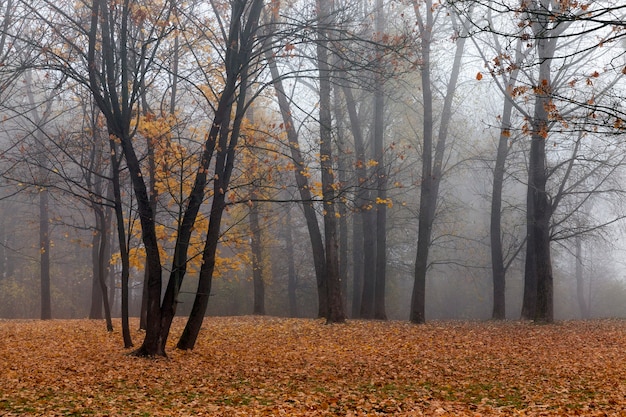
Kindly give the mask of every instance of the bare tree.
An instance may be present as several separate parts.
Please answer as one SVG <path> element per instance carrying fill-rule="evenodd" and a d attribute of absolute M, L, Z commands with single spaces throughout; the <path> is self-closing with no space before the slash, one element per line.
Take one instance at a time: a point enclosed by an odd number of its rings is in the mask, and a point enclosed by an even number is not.
<path fill-rule="evenodd" d="M 435 15 L 442 12 L 441 8 L 435 6 L 428 0 L 422 5 L 417 2 L 413 3 L 418 25 L 421 44 L 420 52 L 421 60 L 420 72 L 422 88 L 423 112 L 422 169 L 420 192 L 419 225 L 414 277 L 415 281 L 412 295 L 410 320 L 415 323 L 425 323 L 425 291 L 429 249 L 431 244 L 432 232 L 441 180 L 444 170 L 444 159 L 448 137 L 448 130 L 452 118 L 453 100 L 461 67 L 466 38 L 458 35 L 455 42 L 455 55 L 446 89 L 438 130 L 435 123 L 433 104 L 433 89 L 431 77 L 431 50 L 434 39 Z M 456 27 L 457 35 L 460 28 Z M 438 136 L 435 142 L 435 132 Z"/>

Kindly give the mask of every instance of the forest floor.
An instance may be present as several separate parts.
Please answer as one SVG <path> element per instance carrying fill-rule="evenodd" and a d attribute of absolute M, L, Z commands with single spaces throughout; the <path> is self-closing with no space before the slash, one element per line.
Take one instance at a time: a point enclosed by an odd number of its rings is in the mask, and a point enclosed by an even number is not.
<path fill-rule="evenodd" d="M 104 322 L 84 320 L 24 321 L 0 320 L 0 416 L 46 415 L 101 416 L 345 416 L 386 415 L 424 416 L 538 415 L 626 415 L 626 321 L 614 320 L 562 322 L 550 325 L 514 322 L 433 322 L 417 326 L 406 322 L 352 321 L 342 325 L 325 325 L 321 320 L 239 317 L 206 319 L 195 350 L 186 353 L 173 347 L 185 321 L 178 319 L 173 327 L 167 359 L 143 359 L 132 356 L 122 346 L 119 321 L 115 322 L 116 332 L 107 334 Z M 144 333 L 134 332 L 134 343 L 140 344 Z"/>

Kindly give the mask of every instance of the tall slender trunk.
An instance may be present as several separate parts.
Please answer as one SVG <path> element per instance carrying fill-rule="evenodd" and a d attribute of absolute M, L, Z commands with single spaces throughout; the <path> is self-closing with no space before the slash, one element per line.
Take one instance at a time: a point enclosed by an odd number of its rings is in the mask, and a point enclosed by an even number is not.
<path fill-rule="evenodd" d="M 576 287 L 577 297 L 580 313 L 582 319 L 589 319 L 589 311 L 587 302 L 585 298 L 584 289 L 585 285 L 584 280 L 583 255 L 582 250 L 582 238 L 579 234 L 575 239 L 576 246 L 575 261 L 575 265 Z"/>
<path fill-rule="evenodd" d="M 148 271 L 145 267 L 143 274 L 143 281 L 141 298 L 140 311 L 140 317 L 139 330 L 146 330 L 147 326 L 148 302 Z"/>
<path fill-rule="evenodd" d="M 288 207 L 286 211 L 285 222 L 283 225 L 283 231 L 287 256 L 288 276 L 288 297 L 289 313 L 290 317 L 298 317 L 297 288 L 297 279 L 294 255 L 294 245 L 291 226 L 292 222 L 290 208 Z"/>
<path fill-rule="evenodd" d="M 90 305 L 89 319 L 99 320 L 103 318 L 103 298 L 100 283 L 100 278 L 98 274 L 100 262 L 99 256 L 99 246 L 101 242 L 101 236 L 102 232 L 97 225 L 92 236 L 92 245 L 91 250 L 92 262 L 91 307 Z"/>
<path fill-rule="evenodd" d="M 41 298 L 41 320 L 52 319 L 51 306 L 51 292 L 50 269 L 50 247 L 49 224 L 49 212 L 48 208 L 49 192 L 46 188 L 42 188 L 39 192 L 39 216 L 40 266 Z"/>
<path fill-rule="evenodd" d="M 112 245 L 111 222 L 113 209 L 109 206 L 104 208 L 105 214 L 105 226 L 107 229 L 104 237 L 106 240 L 104 248 L 101 254 L 103 261 L 104 281 L 108 283 L 107 287 L 111 289 L 108 295 L 108 303 L 112 312 L 116 299 L 116 276 L 111 271 L 110 263 L 112 251 Z"/>
<path fill-rule="evenodd" d="M 414 284 L 411 302 L 410 321 L 416 323 L 425 323 L 425 293 L 426 275 L 428 264 L 428 258 L 432 228 L 432 219 L 430 218 L 431 204 L 433 197 L 432 153 L 433 147 L 433 122 L 432 93 L 430 75 L 430 49 L 433 23 L 432 2 L 428 0 L 426 4 L 426 20 L 420 27 L 422 43 L 421 50 L 422 56 L 421 79 L 423 103 L 422 169 L 421 174 L 420 199 L 418 221 L 418 237 L 414 276 Z"/>
<path fill-rule="evenodd" d="M 89 164 L 85 172 L 85 181 L 87 188 L 94 197 L 90 201 L 91 208 L 94 214 L 94 230 L 92 236 L 91 254 L 92 262 L 92 280 L 91 303 L 89 318 L 98 320 L 103 319 L 103 303 L 108 300 L 104 299 L 102 294 L 100 273 L 101 265 L 104 261 L 100 256 L 100 247 L 103 241 L 103 237 L 107 232 L 105 231 L 101 213 L 106 207 L 101 203 L 106 198 L 103 194 L 104 173 L 103 170 L 104 163 L 107 152 L 103 150 L 103 146 L 97 126 L 96 120 L 98 116 L 96 108 L 91 108 L 91 129 L 92 133 L 89 160 Z"/>
<path fill-rule="evenodd" d="M 420 192 L 420 205 L 418 239 L 415 267 L 415 280 L 411 306 L 410 320 L 415 323 L 423 323 L 425 319 L 425 287 L 429 253 L 432 237 L 432 229 L 435 216 L 440 184 L 444 173 L 444 157 L 448 136 L 448 131 L 452 118 L 454 97 L 461 68 L 466 36 L 459 36 L 456 40 L 455 56 L 446 89 L 437 137 L 437 141 L 434 145 L 433 98 L 430 75 L 432 32 L 434 22 L 432 6 L 432 2 L 428 0 L 425 6 L 426 17 L 425 22 L 418 18 L 422 42 L 422 66 L 421 70 L 422 80 L 423 111 L 424 117 L 422 157 L 422 182 Z M 419 5 L 414 2 L 416 13 L 419 17 Z M 455 17 L 452 24 L 456 25 Z"/>
<path fill-rule="evenodd" d="M 128 291 L 130 271 L 130 254 L 128 249 L 122 204 L 120 170 L 120 158 L 117 146 L 114 140 L 109 140 L 112 177 L 110 188 L 114 203 L 114 211 L 116 222 L 119 249 L 122 267 L 121 274 L 122 300 L 121 301 L 122 323 L 122 332 L 125 348 L 129 348 L 133 346 L 130 332 L 129 319 L 129 300 Z"/>
<path fill-rule="evenodd" d="M 364 319 L 370 319 L 374 318 L 375 297 L 376 285 L 376 258 L 377 248 L 376 229 L 377 211 L 370 197 L 361 212 L 363 229 L 363 246 L 364 260 L 363 289 L 361 299 L 360 317 Z M 363 184 L 362 186 L 367 186 L 370 184 Z"/>
<path fill-rule="evenodd" d="M 493 176 L 490 222 L 491 257 L 492 269 L 493 291 L 493 303 L 492 318 L 496 320 L 503 320 L 506 316 L 505 293 L 505 269 L 502 244 L 501 219 L 502 213 L 502 197 L 505 169 L 505 165 L 508 153 L 510 130 L 510 123 L 512 111 L 512 104 L 510 100 L 505 98 L 503 109 L 501 128 Z"/>
<path fill-rule="evenodd" d="M 524 281 L 522 302 L 521 317 L 522 320 L 533 320 L 535 315 L 537 295 L 537 271 L 536 264 L 535 229 L 533 226 L 533 219 L 532 214 L 534 211 L 534 200 L 532 196 L 532 189 L 529 182 L 527 190 L 526 219 L 526 250 L 524 270 Z"/>
<path fill-rule="evenodd" d="M 351 318 L 360 318 L 361 300 L 363 289 L 364 259 L 363 252 L 363 243 L 364 239 L 363 234 L 363 229 L 362 216 L 357 213 L 352 217 L 352 295 Z"/>
<path fill-rule="evenodd" d="M 245 112 L 247 77 L 247 65 L 244 66 L 241 73 L 241 87 L 237 101 L 236 112 L 232 129 L 228 130 L 228 126 L 224 126 L 221 132 L 220 142 L 216 160 L 214 182 L 214 191 L 206 239 L 202 257 L 202 265 L 200 270 L 197 291 L 189 318 L 181 336 L 177 344 L 177 348 L 185 350 L 193 349 L 200 331 L 209 299 L 215 265 L 216 254 L 220 235 L 222 217 L 224 212 L 226 195 L 229 185 L 235 158 L 235 152 L 239 137 L 241 125 Z M 256 1 L 257 7 L 261 7 L 262 1 Z"/>
<path fill-rule="evenodd" d="M 551 32 L 549 18 L 542 12 L 547 9 L 549 0 L 541 0 L 539 13 L 530 12 L 533 16 L 533 31 L 536 41 L 536 48 L 539 59 L 539 74 L 535 88 L 535 99 L 529 160 L 527 216 L 528 221 L 527 259 L 525 275 L 524 297 L 521 317 L 542 322 L 553 322 L 553 282 L 550 245 L 550 221 L 552 214 L 552 207 L 546 189 L 547 176 L 546 159 L 546 142 L 549 132 L 549 120 L 548 109 L 551 103 L 552 88 L 551 79 L 551 63 L 554 53 L 557 38 L 549 36 Z"/>
<path fill-rule="evenodd" d="M 267 50 L 266 55 L 281 114 L 286 132 L 292 159 L 294 163 L 294 173 L 310 238 L 318 292 L 318 316 L 323 318 L 328 310 L 328 301 L 326 289 L 325 260 L 325 249 L 310 188 L 307 176 L 307 169 L 301 152 L 297 133 L 289 103 L 276 63 L 271 50 Z"/>
<path fill-rule="evenodd" d="M 25 72 L 26 88 L 26 95 L 31 109 L 29 114 L 34 125 L 35 133 L 34 137 L 36 141 L 38 172 L 38 183 L 37 185 L 39 201 L 39 242 L 40 276 L 40 319 L 47 320 L 52 318 L 51 305 L 50 249 L 49 222 L 49 191 L 46 184 L 48 160 L 47 159 L 47 152 L 43 143 L 43 132 L 48 119 L 53 101 L 51 98 L 47 102 L 47 107 L 41 113 L 35 99 L 32 89 L 32 75 L 30 70 Z"/>
<path fill-rule="evenodd" d="M 214 271 L 217 248 L 219 240 L 221 224 L 229 178 L 225 178 L 225 170 L 227 155 L 229 151 L 227 140 L 229 133 L 229 125 L 224 125 L 220 131 L 220 137 L 216 160 L 214 180 L 214 191 L 209 220 L 209 224 L 203 252 L 198 284 L 189 318 L 182 334 L 177 344 L 177 348 L 185 350 L 193 349 L 199 333 L 208 304 L 212 283 L 212 279 Z M 170 326 L 175 313 L 176 302 L 175 298 L 178 293 L 181 280 L 175 281 L 171 278 L 165 295 L 164 306 L 168 307 L 162 326 L 163 332 L 169 332 Z"/>
<path fill-rule="evenodd" d="M 491 211 L 490 233 L 491 247 L 492 278 L 493 286 L 493 300 L 492 319 L 498 320 L 502 320 L 506 318 L 505 295 L 505 273 L 502 244 L 501 220 L 502 194 L 506 155 L 508 152 L 508 137 L 501 133 L 498 148 L 495 167 L 494 166 Z"/>
<path fill-rule="evenodd" d="M 120 26 L 119 33 L 112 33 L 110 7 L 105 0 L 95 0 L 92 4 L 87 60 L 87 66 L 89 78 L 89 85 L 96 104 L 106 118 L 109 135 L 118 139 L 123 152 L 135 195 L 142 233 L 142 239 L 146 252 L 146 268 L 148 272 L 148 298 L 146 334 L 142 345 L 135 353 L 142 356 L 165 355 L 160 343 L 160 306 L 162 269 L 155 226 L 155 214 L 151 207 L 149 195 L 141 169 L 141 164 L 133 145 L 130 123 L 134 116 L 129 90 L 134 84 L 129 80 L 128 39 L 130 12 L 128 2 L 121 6 L 121 14 L 118 19 Z M 101 60 L 97 63 L 96 52 Z M 119 57 L 114 55 L 119 49 Z M 119 47 L 112 45 L 114 41 Z"/>
<path fill-rule="evenodd" d="M 177 345 L 178 349 L 193 349 L 200 331 L 208 303 L 214 270 L 216 253 L 220 234 L 222 218 L 225 206 L 225 201 L 235 160 L 235 154 L 240 134 L 242 122 L 246 111 L 249 67 L 259 20 L 263 4 L 263 0 L 253 0 L 249 7 L 246 24 L 241 28 L 246 3 L 233 3 L 232 17 L 237 20 L 231 23 L 230 45 L 226 58 L 226 69 L 229 79 L 239 80 L 239 87 L 236 99 L 236 109 L 231 129 L 228 122 L 220 126 L 220 141 L 215 163 L 214 190 L 208 229 L 204 247 L 197 291 L 189 318 Z M 168 318 L 169 322 L 163 325 L 163 331 L 167 333 L 172 320 Z M 235 100 L 233 95 L 229 100 Z"/>
<path fill-rule="evenodd" d="M 325 250 L 327 295 L 328 299 L 328 308 L 325 315 L 328 323 L 339 323 L 345 321 L 345 315 L 341 290 L 341 278 L 339 274 L 339 267 L 337 233 L 337 223 L 335 205 L 335 197 L 333 163 L 331 100 L 331 73 L 329 63 L 329 39 L 328 28 L 332 22 L 331 15 L 333 8 L 331 2 L 327 0 L 317 0 L 316 5 L 318 21 L 316 49 L 319 74 L 319 94 L 320 162 L 323 202 L 324 238 Z"/>
<path fill-rule="evenodd" d="M 104 255 L 107 250 L 106 248 L 107 244 L 106 242 L 107 238 L 104 234 L 104 230 L 106 229 L 104 207 L 101 206 L 96 209 L 97 223 L 102 231 L 100 242 L 98 244 L 98 251 L 97 255 L 98 261 L 97 272 L 101 293 L 103 295 L 104 309 L 107 331 L 112 332 L 113 330 L 111 310 L 108 298 L 108 288 L 107 288 L 104 259 Z"/>
<path fill-rule="evenodd" d="M 263 262 L 262 239 L 259 219 L 258 202 L 254 201 L 256 197 L 253 191 L 249 216 L 251 239 L 252 263 L 253 289 L 253 314 L 258 315 L 265 315 L 265 286 L 263 278 Z"/>
<path fill-rule="evenodd" d="M 209 227 L 202 256 L 202 264 L 199 275 L 198 285 L 189 319 L 177 344 L 177 348 L 184 350 L 191 350 L 195 345 L 203 320 L 208 304 L 212 283 L 212 279 L 215 266 L 216 255 L 219 238 L 219 227 L 222 218 L 224 205 L 224 197 L 218 193 L 214 197 L 209 222 Z"/>
<path fill-rule="evenodd" d="M 376 68 L 377 72 L 374 76 L 376 80 L 374 95 L 373 143 L 374 157 L 377 163 L 375 168 L 377 196 L 375 237 L 376 241 L 376 262 L 375 269 L 376 273 L 374 295 L 374 319 L 386 320 L 385 296 L 387 256 L 386 231 L 387 209 L 387 176 L 384 158 L 385 106 L 384 89 L 384 79 L 383 68 Z M 376 0 L 376 25 L 377 41 L 382 41 L 385 30 L 385 19 L 382 0 Z M 382 52 L 378 51 L 378 62 L 382 62 Z"/>
<path fill-rule="evenodd" d="M 371 199 L 371 194 L 368 188 L 370 180 L 367 171 L 367 160 L 362 129 L 357 111 L 356 102 L 351 87 L 343 85 L 342 90 L 346 101 L 346 105 L 350 122 L 350 128 L 354 140 L 355 154 L 356 191 L 355 204 L 357 212 L 354 217 L 353 232 L 353 299 L 352 314 L 354 318 L 374 318 L 374 297 L 376 273 L 376 240 L 374 231 L 376 226 L 376 220 Z"/>
<path fill-rule="evenodd" d="M 349 249 L 347 209 L 345 198 L 340 198 L 337 203 L 339 244 L 339 274 L 342 278 L 341 285 L 341 289 L 343 300 L 343 304 L 346 310 L 348 309 L 348 253 Z M 347 181 L 348 162 L 345 135 L 345 130 L 343 124 L 345 118 L 340 103 L 340 90 L 336 87 L 333 91 L 333 104 L 335 116 L 337 123 L 337 142 L 338 160 L 337 164 L 339 185 L 343 188 Z"/>
<path fill-rule="evenodd" d="M 105 255 L 108 251 L 108 239 L 109 231 L 106 217 L 105 206 L 98 202 L 93 200 L 92 207 L 95 217 L 95 229 L 92 252 L 93 262 L 93 271 L 100 296 L 98 309 L 100 310 L 100 317 L 96 318 L 102 318 L 102 307 L 104 307 L 104 316 L 106 323 L 107 331 L 112 332 L 113 330 L 111 310 L 108 297 L 107 276 L 108 259 Z M 101 178 L 97 178 L 94 185 L 94 191 L 96 195 L 101 196 L 102 194 Z M 95 306 L 92 305 L 92 311 Z"/>
<path fill-rule="evenodd" d="M 495 164 L 493 172 L 492 197 L 491 201 L 490 224 L 491 257 L 492 267 L 493 299 L 492 320 L 502 320 L 506 318 L 506 301 L 505 297 L 506 281 L 506 270 L 503 252 L 501 223 L 502 219 L 502 195 L 504 182 L 505 166 L 509 151 L 509 138 L 511 134 L 511 123 L 513 104 L 511 94 L 516 84 L 522 57 L 522 41 L 518 40 L 516 47 L 516 59 L 517 65 L 510 75 L 507 81 L 502 113 L 500 131 Z"/>

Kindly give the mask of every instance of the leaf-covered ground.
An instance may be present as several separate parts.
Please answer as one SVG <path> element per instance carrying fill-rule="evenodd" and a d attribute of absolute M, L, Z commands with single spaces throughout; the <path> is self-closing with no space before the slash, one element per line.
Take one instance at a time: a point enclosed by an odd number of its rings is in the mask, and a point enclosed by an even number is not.
<path fill-rule="evenodd" d="M 419 327 L 405 322 L 373 322 L 351 321 L 346 324 L 329 326 L 318 320 L 243 317 L 239 318 L 207 318 L 195 351 L 182 353 L 170 346 L 168 359 L 142 359 L 130 356 L 123 348 L 119 332 L 107 334 L 103 322 L 83 320 L 61 321 L 0 321 L 0 415 L 193 416 L 225 416 L 410 415 L 626 415 L 626 321 L 614 320 L 558 323 L 554 325 L 535 325 L 528 323 L 433 322 Z M 177 321 L 171 339 L 173 344 L 184 322 Z M 135 343 L 141 342 L 142 333 L 134 333 Z"/>

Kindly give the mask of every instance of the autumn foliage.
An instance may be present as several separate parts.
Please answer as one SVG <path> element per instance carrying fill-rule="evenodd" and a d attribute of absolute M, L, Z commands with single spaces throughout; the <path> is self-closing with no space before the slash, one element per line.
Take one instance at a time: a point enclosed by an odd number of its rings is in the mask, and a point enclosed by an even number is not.
<path fill-rule="evenodd" d="M 287 416 L 380 415 L 623 415 L 626 411 L 626 353 L 623 347 L 626 334 L 626 322 L 619 320 L 566 322 L 548 326 L 525 323 L 432 322 L 418 327 L 404 322 L 374 322 L 352 321 L 344 325 L 325 325 L 318 320 L 241 317 L 206 319 L 196 351 L 185 352 L 169 347 L 170 359 L 143 359 L 131 356 L 122 348 L 117 333 L 107 333 L 98 321 L 0 321 L 0 415 L 192 416 L 283 415 Z M 181 332 L 182 321 L 175 321 L 174 332 Z"/>

